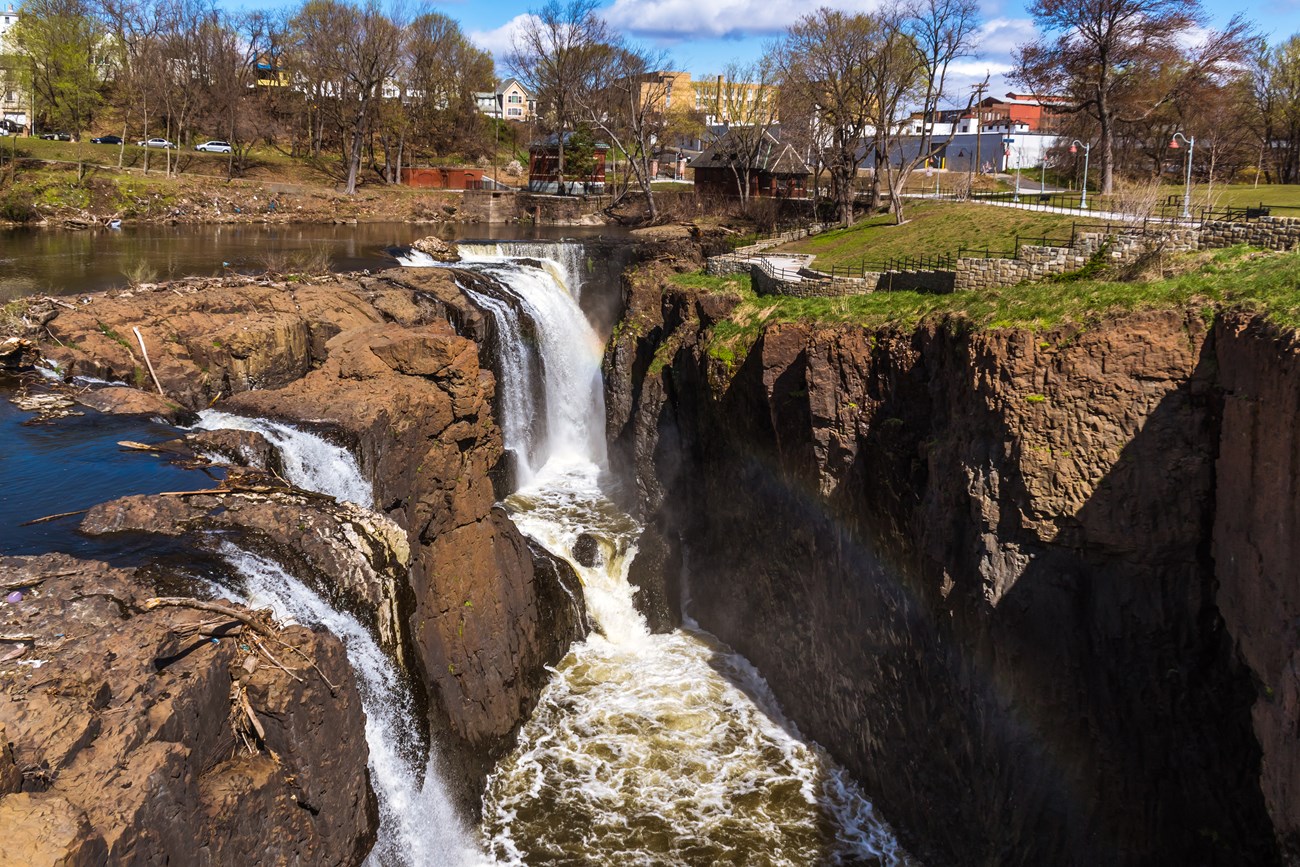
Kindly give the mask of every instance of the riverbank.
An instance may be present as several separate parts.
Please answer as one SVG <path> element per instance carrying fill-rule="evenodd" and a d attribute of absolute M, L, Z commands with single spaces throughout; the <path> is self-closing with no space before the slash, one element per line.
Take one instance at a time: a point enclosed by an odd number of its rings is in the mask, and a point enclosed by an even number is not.
<path fill-rule="evenodd" d="M 63 228 L 86 228 L 119 220 L 125 223 L 172 224 L 228 224 L 349 223 L 379 221 L 398 221 L 432 223 L 476 218 L 465 213 L 463 192 L 414 189 L 400 186 L 367 185 L 351 197 L 338 192 L 332 184 L 306 181 L 291 182 L 268 179 L 227 179 L 203 175 L 164 176 L 160 169 L 146 175 L 91 166 L 80 180 L 75 167 L 57 166 L 36 172 L 24 171 L 0 196 L 0 226 L 45 226 Z"/>

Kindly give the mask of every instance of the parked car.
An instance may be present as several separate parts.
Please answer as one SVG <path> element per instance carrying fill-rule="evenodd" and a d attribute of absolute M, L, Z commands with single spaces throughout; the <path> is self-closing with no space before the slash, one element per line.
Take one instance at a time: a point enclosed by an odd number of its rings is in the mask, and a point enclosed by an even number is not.
<path fill-rule="evenodd" d="M 123 140 L 121 137 L 114 135 L 107 135 L 105 136 L 96 137 L 91 139 L 91 143 L 96 144 L 103 144 L 118 145 L 122 144 Z"/>
<path fill-rule="evenodd" d="M 72 141 L 72 137 L 70 134 L 62 132 L 53 132 L 40 135 L 39 137 L 44 140 L 59 141 Z"/>
<path fill-rule="evenodd" d="M 228 142 L 220 140 L 211 140 L 206 142 L 199 144 L 193 148 L 197 151 L 215 153 L 231 153 L 232 147 Z"/>
<path fill-rule="evenodd" d="M 140 146 L 154 148 L 176 148 L 177 145 L 164 138 L 152 138 L 145 141 L 136 142 Z"/>

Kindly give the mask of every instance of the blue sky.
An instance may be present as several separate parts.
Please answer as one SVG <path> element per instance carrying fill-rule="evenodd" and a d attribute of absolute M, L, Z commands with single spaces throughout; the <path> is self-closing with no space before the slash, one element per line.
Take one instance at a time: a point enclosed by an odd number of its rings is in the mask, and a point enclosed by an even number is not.
<path fill-rule="evenodd" d="M 676 67 L 700 76 L 720 71 L 729 61 L 750 62 L 794 20 L 824 4 L 849 11 L 870 10 L 879 0 L 610 0 L 602 5 L 606 20 L 632 38 L 668 50 Z M 1020 0 L 984 0 L 979 55 L 963 61 L 956 71 L 959 87 L 965 87 L 991 73 L 992 94 L 1002 94 L 1011 87 L 1000 76 L 1008 69 L 1011 50 L 1034 37 L 1033 23 Z M 522 0 L 498 0 L 490 3 L 471 0 L 436 3 L 434 8 L 460 21 L 462 28 L 480 45 L 500 58 L 510 45 L 510 31 L 517 19 L 539 3 Z M 1272 42 L 1300 31 L 1300 0 L 1250 0 L 1234 3 L 1220 0 L 1204 4 L 1212 26 L 1221 24 L 1239 10 L 1252 18 Z"/>

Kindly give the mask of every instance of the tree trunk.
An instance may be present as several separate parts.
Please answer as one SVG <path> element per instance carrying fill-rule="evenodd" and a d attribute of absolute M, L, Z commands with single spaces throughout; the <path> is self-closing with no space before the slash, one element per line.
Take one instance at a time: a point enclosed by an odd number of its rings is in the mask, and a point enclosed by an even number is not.
<path fill-rule="evenodd" d="M 1113 120 L 1111 116 L 1106 92 L 1104 78 L 1098 83 L 1098 115 L 1101 143 L 1101 179 L 1099 191 L 1101 195 L 1110 195 L 1113 191 L 1114 149 Z M 1103 54 L 1101 66 L 1104 71 L 1107 59 Z M 1083 181 L 1083 186 L 1086 190 L 1087 179 L 1086 174 Z"/>
<path fill-rule="evenodd" d="M 352 144 L 347 179 L 346 194 L 350 195 L 355 194 L 361 161 L 362 152 L 364 145 L 364 130 L 365 104 L 363 100 L 354 123 L 352 134 Z"/>

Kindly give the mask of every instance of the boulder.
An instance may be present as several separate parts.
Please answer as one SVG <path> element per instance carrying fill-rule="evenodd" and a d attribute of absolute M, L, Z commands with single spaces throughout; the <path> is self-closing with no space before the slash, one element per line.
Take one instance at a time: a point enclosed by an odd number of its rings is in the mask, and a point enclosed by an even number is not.
<path fill-rule="evenodd" d="M 0 667 L 0 864 L 206 863 L 223 864 L 280 863 L 359 865 L 374 844 L 378 811 L 367 772 L 368 753 L 360 697 L 340 641 L 328 633 L 290 626 L 263 638 L 297 674 L 291 674 L 260 655 L 238 622 L 188 607 L 145 608 L 154 591 L 143 574 L 57 553 L 38 557 L 0 557 L 7 584 L 27 588 L 21 603 L 0 606 L 0 634 L 21 635 L 30 650 Z M 231 698 L 242 695 L 262 726 L 261 734 L 250 735 L 247 712 Z M 21 792 L 14 792 L 12 776 L 17 767 Z"/>
<path fill-rule="evenodd" d="M 460 261 L 461 258 L 456 245 L 445 241 L 435 236 L 428 236 L 417 240 L 411 244 L 412 249 L 422 252 L 437 261 L 451 263 Z"/>

